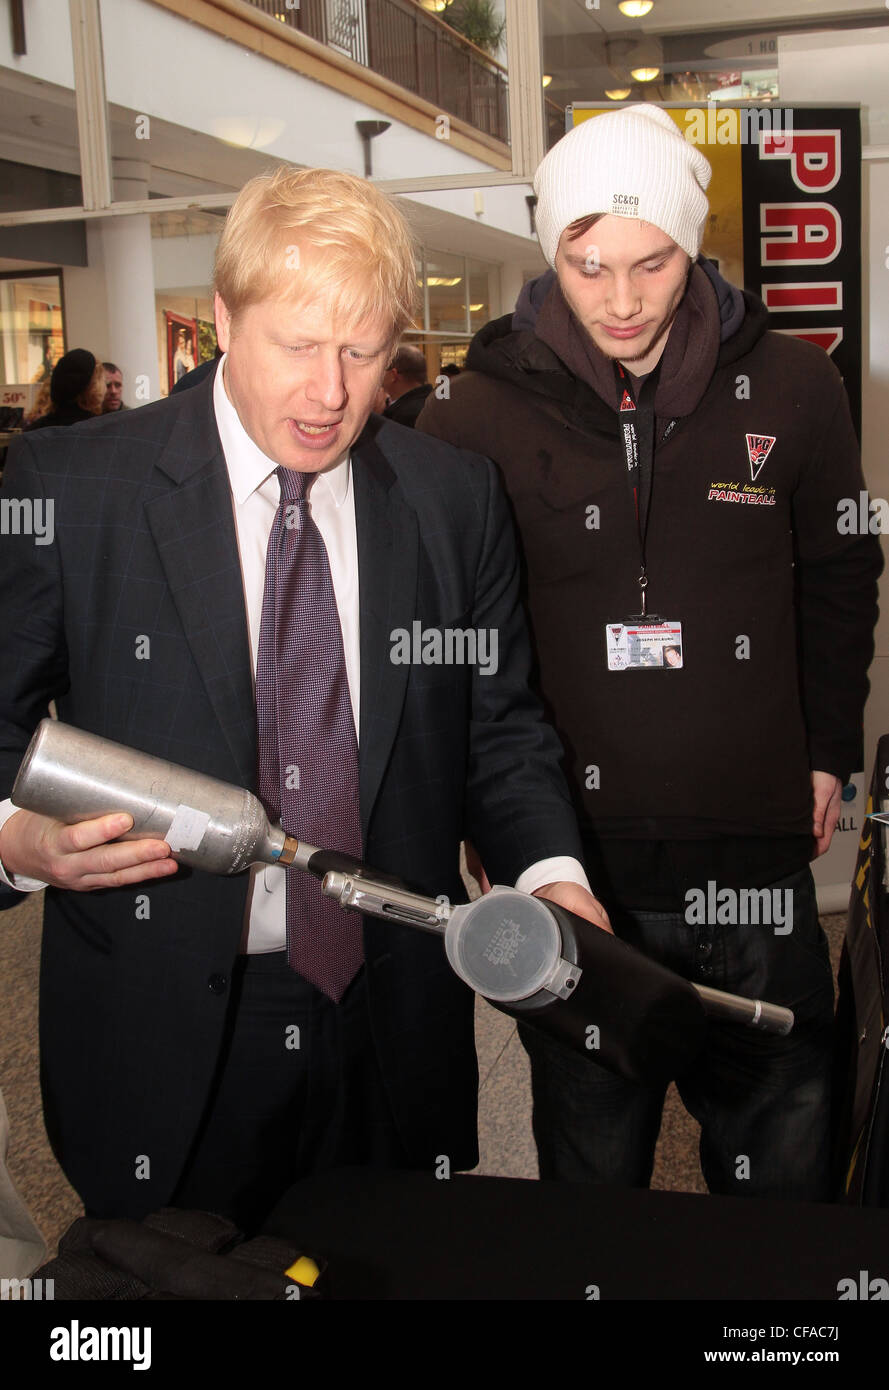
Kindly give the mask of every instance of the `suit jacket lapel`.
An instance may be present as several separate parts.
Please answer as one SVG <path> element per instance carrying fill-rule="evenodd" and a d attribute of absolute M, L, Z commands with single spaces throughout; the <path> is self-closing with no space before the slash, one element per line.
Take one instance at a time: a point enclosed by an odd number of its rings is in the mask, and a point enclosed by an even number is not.
<path fill-rule="evenodd" d="M 381 422 L 371 419 L 352 451 L 359 569 L 361 682 L 360 695 L 359 762 L 362 827 L 365 835 L 397 732 L 408 683 L 409 667 L 391 661 L 393 629 L 410 627 L 415 614 L 419 538 L 416 517 L 401 495 L 395 473 L 374 439 Z"/>
<path fill-rule="evenodd" d="M 157 467 L 175 484 L 146 504 L 146 513 L 171 594 L 181 618 L 185 636 L 232 755 L 232 780 L 252 789 L 256 776 L 256 737 L 255 704 L 243 586 L 228 475 L 215 421 L 211 380 L 188 391 Z"/>
<path fill-rule="evenodd" d="M 176 485 L 146 504 L 147 519 L 193 656 L 234 760 L 233 780 L 252 789 L 256 775 L 255 700 L 242 580 L 228 476 L 215 422 L 211 380 L 189 391 L 158 466 Z M 398 729 L 410 668 L 391 662 L 392 630 L 410 627 L 415 614 L 419 538 L 416 517 L 399 492 L 395 473 L 373 438 L 380 423 L 371 420 L 352 450 L 359 572 L 361 686 L 359 728 L 359 764 L 362 825 L 365 835 Z"/>

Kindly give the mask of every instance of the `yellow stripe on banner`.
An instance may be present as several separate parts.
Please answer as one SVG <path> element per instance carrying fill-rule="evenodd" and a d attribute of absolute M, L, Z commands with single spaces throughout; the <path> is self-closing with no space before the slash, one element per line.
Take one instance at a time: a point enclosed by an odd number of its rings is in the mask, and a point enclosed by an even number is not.
<path fill-rule="evenodd" d="M 867 798 L 864 822 L 859 843 L 859 851 L 866 854 L 870 848 L 873 835 L 873 824 L 869 818 L 874 810 L 874 806 L 872 793 L 869 793 Z"/>
<path fill-rule="evenodd" d="M 859 1152 L 863 1135 L 863 1130 L 859 1135 L 855 1145 L 851 1159 L 848 1167 L 844 1186 L 845 1194 L 849 1195 L 852 1181 L 858 1160 Z"/>

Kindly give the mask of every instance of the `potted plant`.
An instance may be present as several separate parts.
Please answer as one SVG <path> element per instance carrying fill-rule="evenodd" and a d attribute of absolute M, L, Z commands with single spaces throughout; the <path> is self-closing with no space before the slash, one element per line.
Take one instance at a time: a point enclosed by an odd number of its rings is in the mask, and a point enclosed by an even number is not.
<path fill-rule="evenodd" d="M 439 13 L 439 17 L 479 48 L 494 56 L 500 48 L 506 28 L 506 21 L 493 0 L 448 0 L 446 6 Z"/>

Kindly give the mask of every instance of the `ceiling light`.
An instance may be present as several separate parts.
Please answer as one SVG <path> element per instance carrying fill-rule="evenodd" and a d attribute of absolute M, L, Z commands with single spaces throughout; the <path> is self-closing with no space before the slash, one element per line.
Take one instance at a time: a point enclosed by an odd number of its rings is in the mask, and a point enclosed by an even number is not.
<path fill-rule="evenodd" d="M 622 101 L 629 97 L 631 90 L 630 88 L 618 88 L 605 91 L 605 95 L 609 100 L 618 101 Z"/>
<path fill-rule="evenodd" d="M 631 75 L 635 81 L 644 83 L 654 81 L 660 74 L 662 70 L 658 67 L 639 67 L 631 70 Z"/>
<path fill-rule="evenodd" d="M 210 123 L 213 136 L 229 145 L 240 148 L 260 150 L 272 145 L 285 129 L 285 122 L 271 117 L 243 116 L 213 117 Z"/>
<path fill-rule="evenodd" d="M 462 277 L 454 277 L 428 276 L 425 283 L 431 288 L 446 287 L 454 287 L 462 282 Z M 422 285 L 422 281 L 418 280 L 418 285 Z"/>
<path fill-rule="evenodd" d="M 553 79 L 551 74 L 544 74 L 542 78 L 542 85 L 545 89 L 550 85 Z"/>
<path fill-rule="evenodd" d="M 621 13 L 630 18 L 641 18 L 648 14 L 653 7 L 653 0 L 619 0 L 618 7 Z"/>

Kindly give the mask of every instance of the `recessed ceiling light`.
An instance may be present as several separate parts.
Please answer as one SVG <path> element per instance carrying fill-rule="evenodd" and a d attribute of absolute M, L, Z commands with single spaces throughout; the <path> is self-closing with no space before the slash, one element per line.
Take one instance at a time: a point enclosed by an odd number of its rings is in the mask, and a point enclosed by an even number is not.
<path fill-rule="evenodd" d="M 660 75 L 661 71 L 660 67 L 639 67 L 631 70 L 631 75 L 636 81 L 645 83 L 653 81 Z"/>
<path fill-rule="evenodd" d="M 605 91 L 605 95 L 609 100 L 618 101 L 625 100 L 630 94 L 631 88 L 619 88 Z"/>
<path fill-rule="evenodd" d="M 639 18 L 643 17 L 649 13 L 653 7 L 654 0 L 619 0 L 618 7 L 621 13 L 630 18 Z"/>

